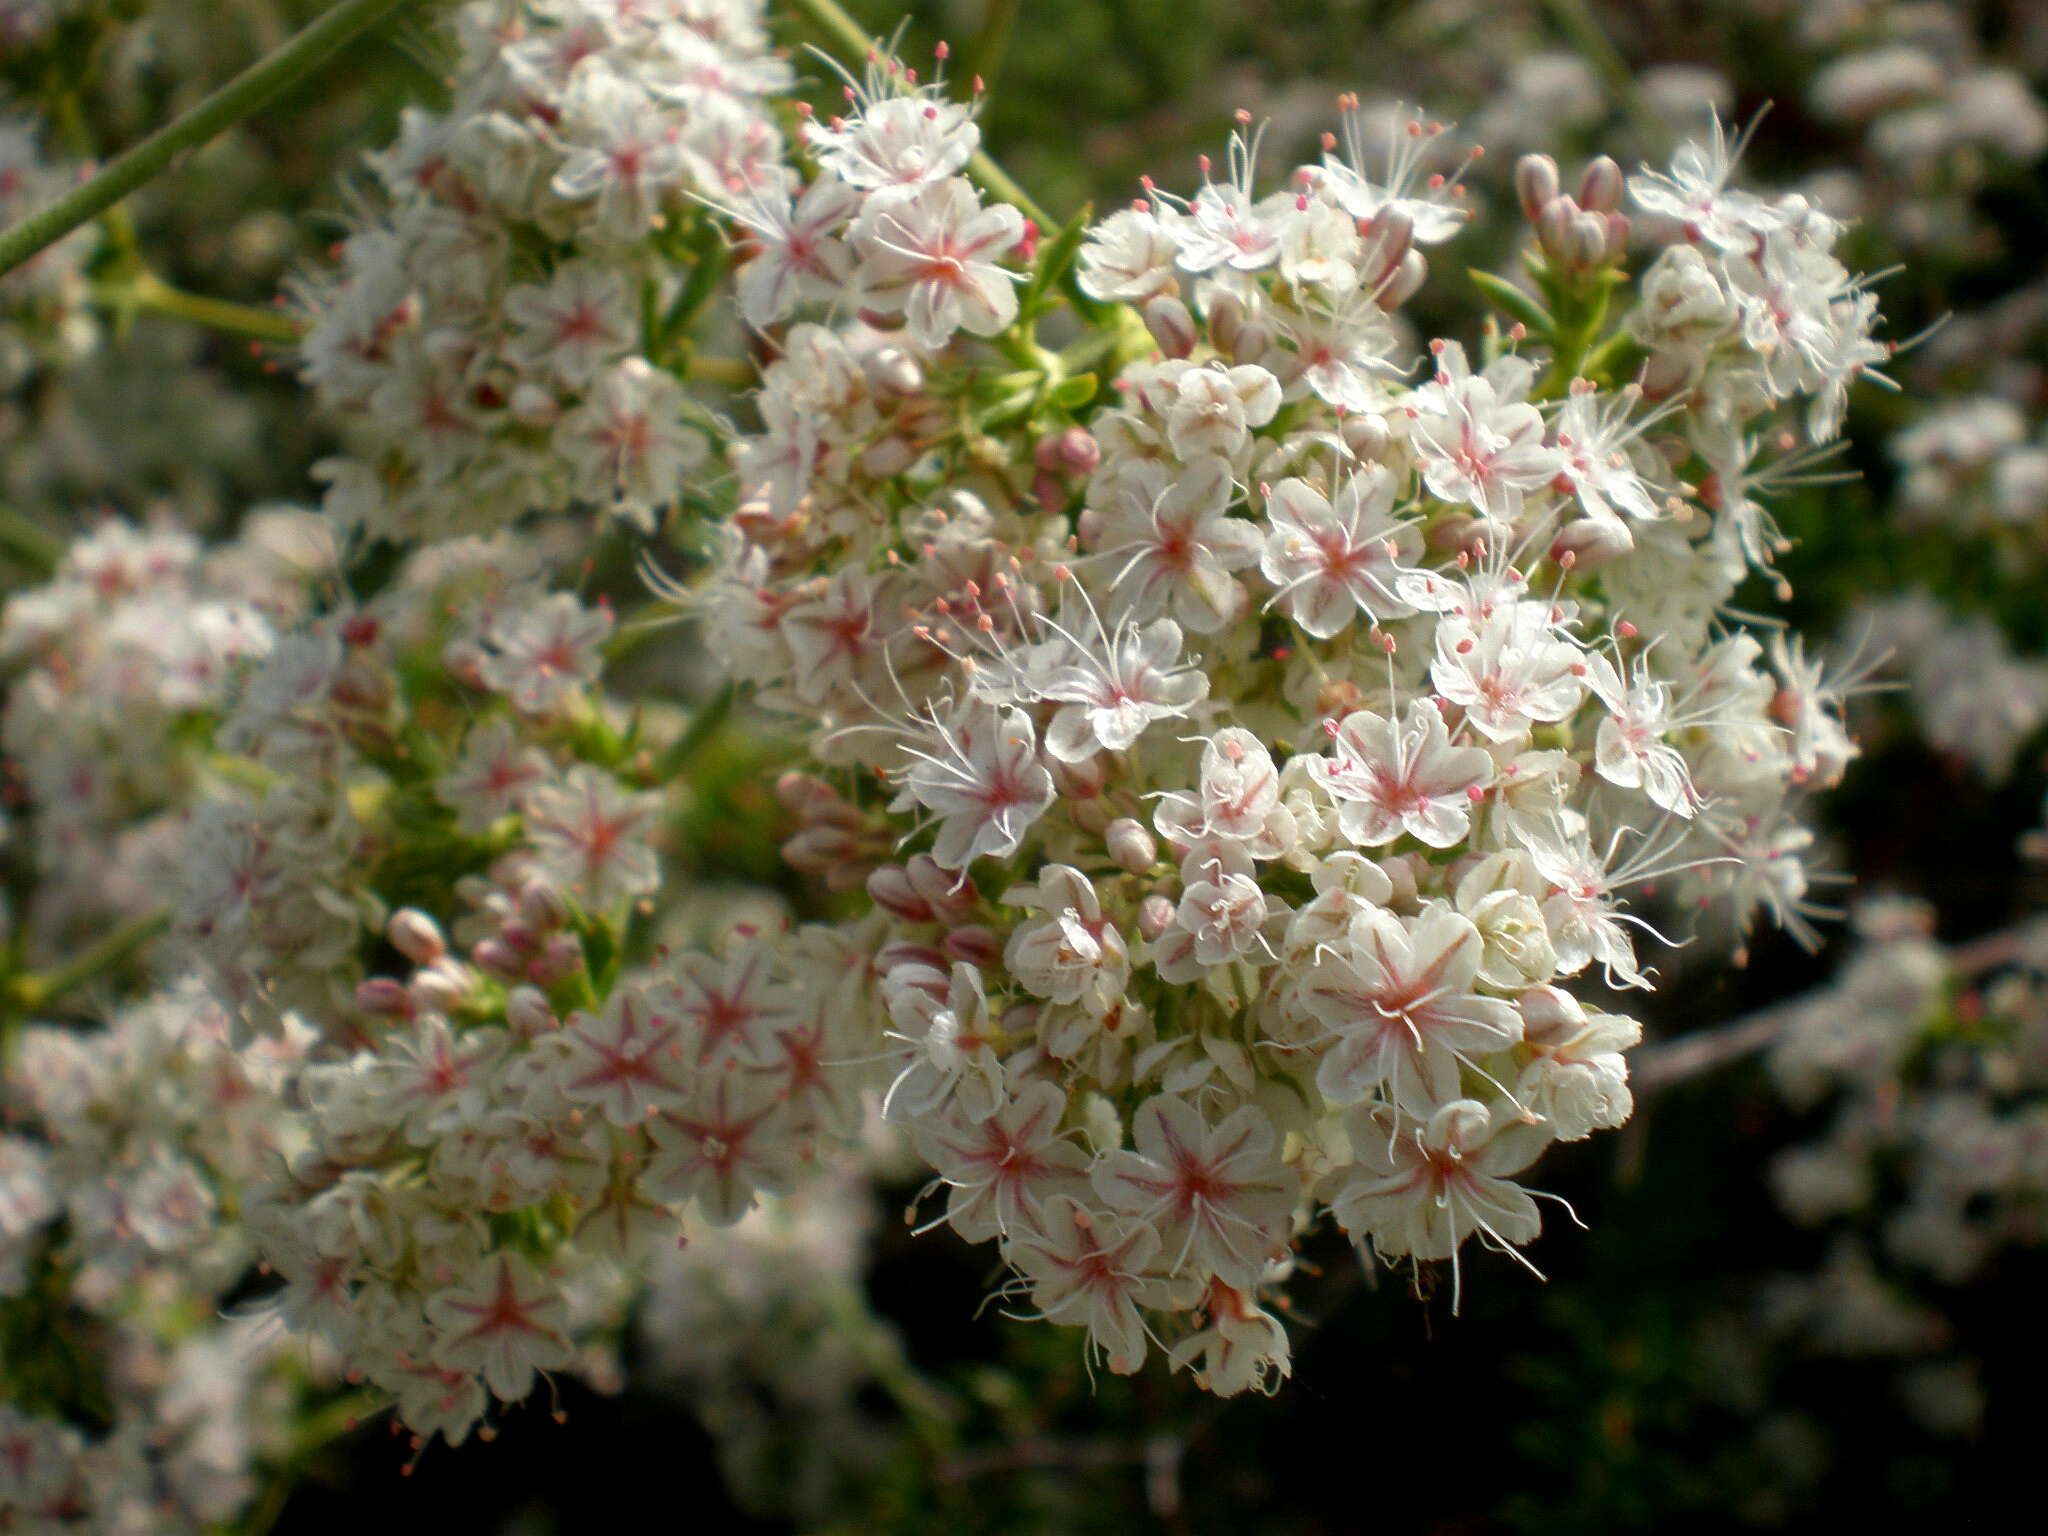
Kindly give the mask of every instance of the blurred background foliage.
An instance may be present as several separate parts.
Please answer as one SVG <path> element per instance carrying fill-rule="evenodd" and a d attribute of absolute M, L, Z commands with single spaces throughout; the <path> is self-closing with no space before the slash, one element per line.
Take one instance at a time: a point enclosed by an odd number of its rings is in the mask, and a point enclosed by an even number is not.
<path fill-rule="evenodd" d="M 997 1276 L 944 1230 L 913 1239 L 901 1217 L 916 1181 L 887 1188 L 866 1295 L 901 1344 L 856 1405 L 875 1435 L 818 1481 L 801 1424 L 768 1428 L 725 1462 L 688 1403 L 635 1377 L 608 1396 L 573 1385 L 509 1418 L 493 1443 L 434 1450 L 402 1480 L 407 1451 L 375 1426 L 324 1451 L 284 1508 L 278 1530 L 612 1531 L 628 1521 L 709 1530 L 1042 1532 L 1713 1531 L 1858 1522 L 1873 1530 L 2022 1509 L 2043 1345 L 2041 1253 L 2011 1250 L 1937 1298 L 1946 1358 L 1976 1361 L 1981 1412 L 1949 1415 L 1892 1360 L 1806 1353 L 1760 1322 L 1773 1277 L 1821 1270 L 1830 1240 L 1785 1220 L 1765 1187 L 1770 1157 L 1820 1123 L 1786 1108 L 1753 1064 L 1644 1096 L 1624 1134 L 1558 1150 L 1546 1170 L 1591 1229 L 1558 1219 L 1533 1253 L 1547 1286 L 1493 1254 L 1470 1256 L 1461 1315 L 1326 1241 L 1295 1308 L 1295 1378 L 1276 1399 L 1211 1400 L 1153 1366 L 1135 1379 L 1088 1378 L 1071 1336 L 974 1310 Z M 1734 124 L 1762 118 L 1746 163 L 1752 182 L 1831 187 L 1862 215 L 1852 262 L 1877 272 L 1892 336 L 1912 337 L 1951 313 L 2003 320 L 1951 326 L 1898 360 L 1899 393 L 1857 392 L 1842 483 L 1799 488 L 1776 503 L 1798 630 L 1834 634 L 1860 599 L 1918 581 L 1959 612 L 1988 614 L 2026 652 L 2048 643 L 2040 522 L 1966 539 L 1939 521 L 1907 529 L 1887 513 L 1900 473 L 1885 444 L 1942 392 L 1995 392 L 2037 421 L 2044 401 L 2038 286 L 2048 210 L 2039 147 L 1971 147 L 1915 164 L 1874 148 L 1867 121 L 1815 110 L 1815 80 L 1833 58 L 1903 38 L 1942 60 L 1993 61 L 2039 85 L 2048 55 L 2048 7 L 2020 0 L 1901 5 L 1832 0 L 922 0 L 908 7 L 905 58 L 950 41 L 956 75 L 987 74 L 986 142 L 1056 218 L 1135 195 L 1140 175 L 1188 188 L 1241 109 L 1266 122 L 1269 173 L 1311 156 L 1339 90 L 1421 103 L 1489 148 L 1471 180 L 1478 219 L 1442 259 L 1512 271 L 1512 160 L 1540 146 L 1568 168 L 1599 151 L 1630 165 L 1670 149 L 1668 123 L 1709 102 Z M 307 468 L 330 444 L 282 361 L 247 342 L 147 314 L 122 322 L 93 363 L 0 399 L 0 498 L 48 522 L 107 504 L 140 516 L 159 498 L 217 526 L 266 498 L 308 500 Z M 195 292 L 261 305 L 345 229 L 362 147 L 388 140 L 400 105 L 435 92 L 434 52 L 418 24 L 374 35 L 132 202 L 134 240 L 159 275 Z M 1925 744 L 1880 705 L 1865 720 L 1869 752 L 1835 800 L 1837 865 L 1869 884 L 1930 899 L 1950 940 L 2008 924 L 2042 894 L 2014 843 L 2040 817 L 2040 741 L 1999 785 Z M 0 88 L 39 109 L 72 154 L 101 156 L 131 141 L 323 8 L 318 0 L 120 0 L 82 8 L 33 48 L 0 50 Z M 1651 1037 L 1723 1025 L 1826 976 L 1840 939 L 1816 957 L 1770 935 L 1742 970 L 1669 956 Z M 776 810 L 764 787 L 763 743 L 709 761 L 691 839 L 706 869 L 775 878 Z M 858 19 L 885 35 L 898 16 L 887 0 L 856 0 Z M 1453 335 L 1477 325 L 1477 310 L 1427 316 Z"/>

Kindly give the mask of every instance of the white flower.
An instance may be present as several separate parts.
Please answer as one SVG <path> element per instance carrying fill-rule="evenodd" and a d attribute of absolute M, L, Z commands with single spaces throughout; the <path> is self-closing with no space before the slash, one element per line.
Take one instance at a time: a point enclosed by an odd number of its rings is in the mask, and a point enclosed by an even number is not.
<path fill-rule="evenodd" d="M 1047 621 L 1067 642 L 1062 661 L 1036 689 L 1038 697 L 1063 703 L 1046 728 L 1047 754 L 1064 763 L 1083 763 L 1101 751 L 1126 752 L 1155 720 L 1185 717 L 1208 693 L 1208 678 L 1198 667 L 1181 663 L 1182 631 L 1171 618 L 1159 618 L 1141 627 L 1127 619 L 1105 636 L 1098 622 L 1099 647 Z"/>
<path fill-rule="evenodd" d="M 884 1033 L 899 1044 L 893 1054 L 904 1062 L 885 1094 L 881 1109 L 885 1118 L 915 1121 L 951 1101 L 971 1121 L 993 1115 L 1005 1100 L 1003 1071 L 991 1044 L 992 1028 L 981 974 L 976 968 L 963 962 L 954 964 L 950 980 L 929 966 L 898 966 L 884 979 L 884 993 L 894 1027 Z"/>
<path fill-rule="evenodd" d="M 1481 747 L 1452 747 L 1441 711 L 1426 699 L 1413 699 L 1400 726 L 1370 711 L 1354 711 L 1335 728 L 1332 757 L 1320 782 L 1338 803 L 1338 824 L 1344 836 L 1355 844 L 1371 847 L 1394 840 L 1405 832 L 1432 848 L 1451 848 L 1468 835 L 1472 802 L 1494 779 L 1494 759 Z"/>
<path fill-rule="evenodd" d="M 1336 635 L 1361 612 L 1372 622 L 1399 617 L 1412 610 L 1395 592 L 1392 578 L 1405 562 L 1413 562 L 1422 550 L 1421 536 L 1412 524 L 1392 516 L 1397 478 L 1383 466 L 1371 465 L 1343 478 L 1331 500 L 1305 480 L 1290 477 L 1272 486 L 1265 502 L 1269 531 L 1259 568 L 1278 590 L 1273 598 L 1306 633 L 1318 639 Z"/>
<path fill-rule="evenodd" d="M 1212 1127 L 1184 1097 L 1163 1093 L 1146 1099 L 1132 1119 L 1134 1150 L 1113 1151 L 1096 1163 L 1091 1175 L 1096 1193 L 1105 1203 L 1159 1233 L 1161 1262 L 1171 1275 L 1219 1279 L 1240 1290 L 1254 1287 L 1268 1261 L 1285 1251 L 1300 1190 L 1298 1177 L 1278 1158 L 1273 1125 L 1257 1106 L 1242 1105 Z"/>
<path fill-rule="evenodd" d="M 932 855 L 944 867 L 961 870 L 979 856 L 1006 857 L 1017 850 L 1030 826 L 1055 799 L 1052 778 L 1039 760 L 1031 717 L 1020 709 L 1001 709 L 971 701 L 959 707 L 948 722 L 927 716 L 926 729 L 903 749 L 915 761 L 902 775 L 902 790 L 892 808 L 922 805 L 940 818 Z"/>
<path fill-rule="evenodd" d="M 1529 1164 L 1547 1143 L 1545 1134 L 1511 1116 L 1497 1116 L 1477 1101 L 1462 1099 L 1437 1107 L 1424 1126 L 1403 1125 L 1371 1105 L 1354 1112 L 1345 1122 L 1358 1162 L 1340 1174 L 1329 1204 L 1338 1221 L 1357 1240 L 1369 1240 L 1382 1257 L 1411 1256 L 1418 1260 L 1453 1259 L 1464 1240 L 1476 1233 L 1497 1250 L 1531 1241 L 1541 1229 L 1540 1215 L 1532 1198 L 1510 1178 Z M 1454 1288 L 1454 1312 L 1460 1292 Z"/>
<path fill-rule="evenodd" d="M 856 279 L 862 303 L 873 310 L 904 313 L 909 334 L 921 347 L 942 348 L 957 329 L 989 337 L 1006 329 L 1017 314 L 1016 285 L 1021 275 L 996 264 L 1023 236 L 1023 216 L 1007 203 L 983 208 L 971 182 L 957 178 L 925 186 L 907 197 L 871 201 L 852 228 L 851 241 L 861 260 Z"/>
<path fill-rule="evenodd" d="M 1327 1028 L 1330 1043 L 1316 1074 L 1319 1090 L 1334 1104 L 1353 1104 L 1382 1083 L 1404 1111 L 1420 1115 L 1456 1096 L 1460 1063 L 1512 1046 L 1522 1035 L 1521 1019 L 1511 1004 L 1473 992 L 1485 946 L 1477 929 L 1447 902 L 1433 901 L 1411 920 L 1375 907 L 1359 911 L 1344 938 L 1319 952 L 1300 986 L 1300 1005 Z"/>

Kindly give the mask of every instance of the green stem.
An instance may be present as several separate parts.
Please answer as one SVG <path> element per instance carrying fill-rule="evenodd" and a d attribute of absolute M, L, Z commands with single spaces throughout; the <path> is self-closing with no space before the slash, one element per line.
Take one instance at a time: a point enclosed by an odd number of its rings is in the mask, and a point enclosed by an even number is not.
<path fill-rule="evenodd" d="M 300 334 L 298 326 L 286 315 L 274 311 L 178 290 L 145 269 L 129 280 L 97 285 L 94 291 L 96 300 L 118 313 L 137 311 L 156 313 L 225 332 L 285 346 L 296 344 Z"/>
<path fill-rule="evenodd" d="M 198 147 L 253 113 L 291 85 L 311 73 L 349 40 L 414 0 L 341 0 L 340 4 L 185 113 L 114 160 L 88 181 L 0 235 L 0 274 L 10 271 L 80 226 L 106 212 L 132 192 L 164 172 L 179 154 Z"/>
<path fill-rule="evenodd" d="M 119 965 L 169 928 L 173 914 L 166 908 L 132 919 L 77 955 L 50 970 L 17 975 L 7 982 L 5 1000 L 12 1012 L 33 1013 L 81 985 Z"/>
<path fill-rule="evenodd" d="M 791 7 L 824 34 L 841 52 L 850 55 L 857 65 L 873 53 L 885 52 L 884 44 L 872 36 L 834 0 L 790 0 Z M 995 197 L 1014 206 L 1036 224 L 1043 238 L 1052 239 L 1061 227 L 984 150 L 977 150 L 966 165 L 970 178 Z"/>

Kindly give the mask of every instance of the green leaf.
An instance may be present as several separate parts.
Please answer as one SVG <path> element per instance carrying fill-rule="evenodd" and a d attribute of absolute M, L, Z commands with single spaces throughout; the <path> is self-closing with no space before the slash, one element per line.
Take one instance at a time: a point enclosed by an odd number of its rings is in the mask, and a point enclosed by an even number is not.
<path fill-rule="evenodd" d="M 1094 398 L 1098 388 L 1098 380 L 1094 373 L 1088 372 L 1070 376 L 1062 380 L 1049 391 L 1048 398 L 1050 402 L 1061 409 L 1074 410 L 1086 405 Z"/>
<path fill-rule="evenodd" d="M 1512 318 L 1527 327 L 1531 334 L 1546 337 L 1554 333 L 1556 321 L 1543 305 L 1505 278 L 1479 269 L 1468 269 L 1469 277 L 1487 299 Z"/>
<path fill-rule="evenodd" d="M 1079 211 L 1039 253 L 1032 273 L 1020 298 L 1020 313 L 1030 315 L 1038 312 L 1046 302 L 1046 295 L 1063 281 L 1073 266 L 1092 219 L 1092 203 Z"/>

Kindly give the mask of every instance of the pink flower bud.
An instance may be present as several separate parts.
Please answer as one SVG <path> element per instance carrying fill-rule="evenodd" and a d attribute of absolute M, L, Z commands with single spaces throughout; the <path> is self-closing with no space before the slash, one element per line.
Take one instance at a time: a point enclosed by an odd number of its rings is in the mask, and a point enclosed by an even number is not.
<path fill-rule="evenodd" d="M 521 918 L 537 932 L 549 932 L 566 926 L 570 919 L 570 909 L 565 899 L 552 882 L 534 877 L 519 892 L 518 902 Z"/>
<path fill-rule="evenodd" d="M 359 983 L 355 992 L 355 1000 L 358 1008 L 373 1015 L 389 1017 L 408 1017 L 414 1010 L 412 998 L 406 985 L 391 977 L 372 977 Z"/>
<path fill-rule="evenodd" d="M 1585 518 L 1576 519 L 1560 531 L 1552 545 L 1553 557 L 1571 551 L 1579 569 L 1594 569 L 1626 553 L 1633 548 L 1633 539 L 1625 523 L 1612 517 L 1603 519 Z"/>
<path fill-rule="evenodd" d="M 906 921 L 920 923 L 934 921 L 935 915 L 932 906 L 917 890 L 907 870 L 898 865 L 882 865 L 867 877 L 866 889 L 876 904 L 893 915 Z"/>
<path fill-rule="evenodd" d="M 1105 831 L 1105 843 L 1111 859 L 1130 874 L 1142 874 L 1156 863 L 1158 855 L 1156 839 L 1140 822 L 1128 817 L 1114 820 Z"/>
<path fill-rule="evenodd" d="M 1143 312 L 1144 324 L 1163 354 L 1169 358 L 1184 359 L 1191 355 L 1197 341 L 1198 335 L 1193 316 L 1184 302 L 1172 295 L 1159 295 L 1146 303 Z"/>
<path fill-rule="evenodd" d="M 471 948 L 471 960 L 481 970 L 495 979 L 503 981 L 520 981 L 526 977 L 526 959 L 521 950 L 502 938 L 492 937 L 480 941 Z"/>
<path fill-rule="evenodd" d="M 915 461 L 918 452 L 912 444 L 899 435 L 889 435 L 877 439 L 861 454 L 860 463 L 864 472 L 877 479 L 889 479 L 899 474 Z"/>
<path fill-rule="evenodd" d="M 1419 250 L 1409 249 L 1402 258 L 1397 271 L 1383 283 L 1377 302 L 1382 311 L 1391 313 L 1420 291 L 1427 279 L 1428 267 L 1427 260 Z"/>
<path fill-rule="evenodd" d="M 1172 925 L 1175 909 L 1174 903 L 1167 897 L 1157 892 L 1147 896 L 1140 902 L 1138 912 L 1138 926 L 1141 936 L 1148 940 L 1156 940 Z"/>
<path fill-rule="evenodd" d="M 1579 271 L 1591 271 L 1603 264 L 1607 247 L 1607 224 L 1605 218 L 1597 214 L 1581 213 L 1570 221 L 1566 234 L 1564 250 L 1567 265 Z"/>
<path fill-rule="evenodd" d="M 1000 962 L 1003 945 L 991 929 L 980 925 L 972 925 L 953 930 L 944 936 L 941 947 L 949 958 L 991 969 Z"/>
<path fill-rule="evenodd" d="M 1600 214 L 1611 214 L 1619 209 L 1624 188 L 1623 172 L 1617 162 L 1609 156 L 1601 155 L 1589 162 L 1585 169 L 1575 198 L 1582 208 Z"/>
<path fill-rule="evenodd" d="M 504 1012 L 508 1023 L 520 1035 L 530 1038 L 554 1029 L 559 1023 L 543 994 L 534 986 L 522 985 L 512 989 L 507 998 Z"/>
<path fill-rule="evenodd" d="M 1538 242 L 1544 253 L 1553 260 L 1562 261 L 1565 257 L 1568 232 L 1572 221 L 1580 211 L 1570 197 L 1556 196 L 1543 205 L 1534 221 Z"/>
<path fill-rule="evenodd" d="M 945 869 L 929 853 L 917 853 L 908 860 L 905 868 L 912 885 L 942 921 L 958 922 L 974 911 L 978 903 L 975 887 L 957 871 Z"/>
<path fill-rule="evenodd" d="M 1551 157 L 1541 154 L 1526 154 L 1518 161 L 1514 173 L 1514 185 L 1524 216 L 1533 224 L 1537 221 L 1546 205 L 1560 193 L 1559 169 Z"/>
<path fill-rule="evenodd" d="M 1237 331 L 1229 354 L 1233 361 L 1240 365 L 1259 362 L 1274 344 L 1271 328 L 1262 321 L 1254 320 L 1241 325 Z"/>
<path fill-rule="evenodd" d="M 1208 329 L 1212 345 L 1220 352 L 1227 354 L 1234 353 L 1237 335 L 1245 317 L 1243 306 L 1234 296 L 1227 293 L 1214 293 L 1209 300 L 1207 314 Z"/>
<path fill-rule="evenodd" d="M 1057 438 L 1059 465 L 1066 473 L 1078 477 L 1084 477 L 1093 473 L 1100 463 L 1102 455 L 1100 446 L 1093 434 L 1079 426 L 1070 426 L 1060 433 Z"/>
<path fill-rule="evenodd" d="M 573 975 L 584 967 L 585 961 L 581 943 L 573 933 L 563 932 L 552 935 L 547 941 L 539 958 L 529 964 L 528 973 L 538 984 L 549 985 Z"/>
<path fill-rule="evenodd" d="M 393 913 L 386 925 L 386 935 L 395 948 L 416 965 L 430 965 L 447 952 L 446 939 L 437 923 L 423 911 L 408 907 Z"/>
<path fill-rule="evenodd" d="M 471 990 L 468 978 L 454 968 L 451 963 L 444 961 L 438 966 L 417 972 L 407 987 L 415 1010 L 447 1014 L 459 1010 L 468 1000 Z"/>

